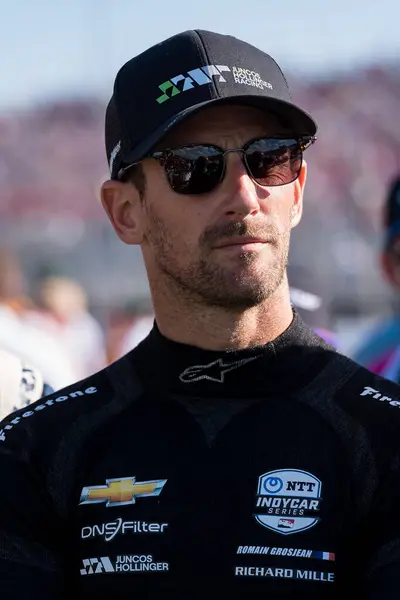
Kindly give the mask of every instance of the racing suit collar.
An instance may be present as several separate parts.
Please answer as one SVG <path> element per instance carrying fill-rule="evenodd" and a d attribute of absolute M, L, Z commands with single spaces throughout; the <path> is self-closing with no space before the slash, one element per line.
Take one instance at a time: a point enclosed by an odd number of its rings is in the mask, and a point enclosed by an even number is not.
<path fill-rule="evenodd" d="M 315 367 L 315 360 L 327 360 L 327 353 L 320 351 L 329 347 L 305 325 L 300 316 L 295 311 L 293 321 L 286 331 L 273 341 L 261 346 L 238 350 L 220 351 L 206 350 L 172 341 L 161 334 L 156 324 L 147 338 L 135 349 L 130 353 L 134 360 L 139 377 L 152 387 L 191 395 L 216 394 L 220 396 L 235 396 L 252 393 L 257 394 L 257 390 L 265 390 L 266 383 L 271 388 L 287 392 L 290 387 L 298 389 L 303 377 L 307 378 L 307 372 Z"/>

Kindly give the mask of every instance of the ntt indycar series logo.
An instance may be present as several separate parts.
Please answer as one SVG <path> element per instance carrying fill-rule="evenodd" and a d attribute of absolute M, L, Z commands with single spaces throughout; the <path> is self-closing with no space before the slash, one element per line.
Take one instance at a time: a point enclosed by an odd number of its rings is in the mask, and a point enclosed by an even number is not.
<path fill-rule="evenodd" d="M 320 507 L 322 485 L 320 480 L 310 473 L 301 470 L 291 469 L 283 469 L 265 473 L 259 477 L 256 506 L 258 512 L 254 515 L 258 523 L 267 528 L 284 535 L 292 534 L 309 529 L 319 522 L 318 512 Z"/>

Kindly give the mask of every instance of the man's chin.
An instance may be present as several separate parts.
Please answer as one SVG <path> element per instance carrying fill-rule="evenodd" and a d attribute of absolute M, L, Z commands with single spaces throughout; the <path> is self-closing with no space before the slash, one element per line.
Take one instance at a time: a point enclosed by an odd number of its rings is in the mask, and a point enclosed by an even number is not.
<path fill-rule="evenodd" d="M 225 289 L 220 287 L 213 290 L 209 290 L 201 295 L 208 305 L 218 306 L 233 310 L 243 310 L 256 307 L 269 298 L 269 292 L 264 286 L 250 287 L 241 285 L 238 283 L 235 285 L 226 287 Z"/>

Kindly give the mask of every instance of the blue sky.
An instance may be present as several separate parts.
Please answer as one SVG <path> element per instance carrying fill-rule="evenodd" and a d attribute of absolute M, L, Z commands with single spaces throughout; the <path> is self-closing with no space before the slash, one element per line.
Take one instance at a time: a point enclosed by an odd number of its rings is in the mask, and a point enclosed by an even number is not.
<path fill-rule="evenodd" d="M 0 108 L 25 106 L 50 97 L 95 94 L 109 95 L 114 75 L 124 62 L 147 47 L 182 30 L 193 28 L 209 29 L 234 35 L 258 46 L 275 57 L 284 69 L 313 74 L 322 74 L 386 57 L 390 59 L 400 56 L 400 0 L 381 0 L 377 2 L 361 0 L 287 0 L 280 2 L 269 0 L 237 0 L 225 1 L 156 0 L 151 1 L 124 0 L 18 0 L 2 7 L 0 27 L 1 44 L 0 63 Z"/>

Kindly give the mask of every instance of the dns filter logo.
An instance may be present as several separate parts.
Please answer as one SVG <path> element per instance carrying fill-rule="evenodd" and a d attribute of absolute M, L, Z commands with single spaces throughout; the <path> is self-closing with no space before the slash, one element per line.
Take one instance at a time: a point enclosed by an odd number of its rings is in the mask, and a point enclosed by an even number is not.
<path fill-rule="evenodd" d="M 321 498 L 321 481 L 311 473 L 295 469 L 283 469 L 269 472 L 260 476 L 258 482 L 255 518 L 259 524 L 278 533 L 285 535 L 296 533 L 306 530 L 316 525 L 320 521 L 319 513 Z"/>

